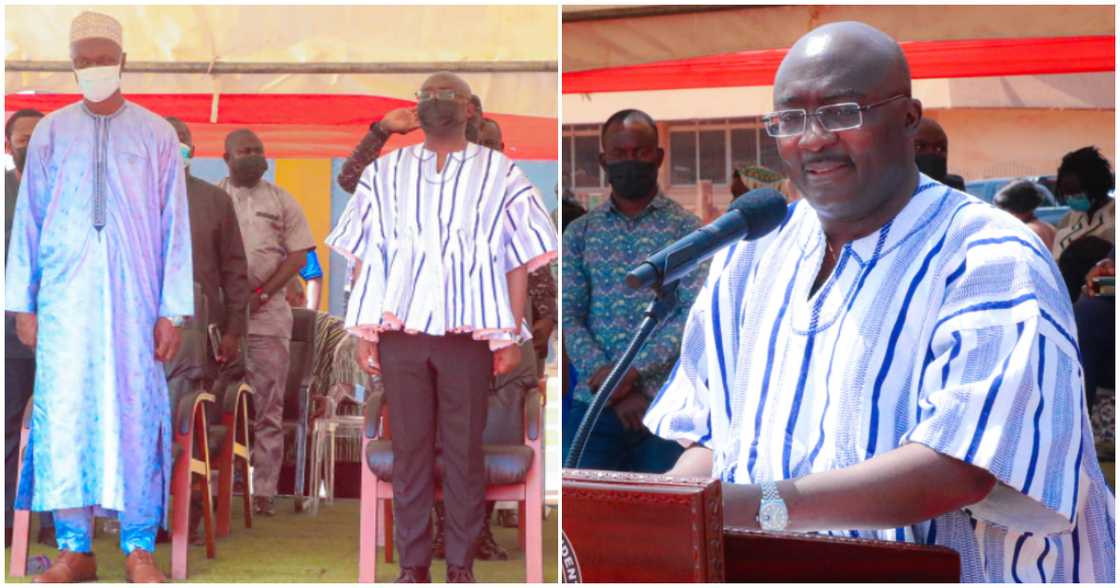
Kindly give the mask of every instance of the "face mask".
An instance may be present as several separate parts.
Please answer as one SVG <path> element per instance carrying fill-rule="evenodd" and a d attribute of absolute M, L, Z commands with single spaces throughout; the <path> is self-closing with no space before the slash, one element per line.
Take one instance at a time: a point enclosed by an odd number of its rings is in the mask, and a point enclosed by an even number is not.
<path fill-rule="evenodd" d="M 624 160 L 607 164 L 608 178 L 615 195 L 627 200 L 641 200 L 649 196 L 655 190 L 657 183 L 657 165 L 652 162 L 637 160 Z"/>
<path fill-rule="evenodd" d="M 92 67 L 74 71 L 84 98 L 90 102 L 96 103 L 104 101 L 114 94 L 120 88 L 120 65 L 112 65 L 112 66 Z"/>
<path fill-rule="evenodd" d="M 426 131 L 447 129 L 462 124 L 465 120 L 465 112 L 459 103 L 452 100 L 443 100 L 433 99 L 418 103 L 417 114 L 422 128 Z"/>
<path fill-rule="evenodd" d="M 1066 196 L 1066 204 L 1071 210 L 1079 212 L 1087 212 L 1091 205 L 1090 201 L 1085 193 L 1079 193 L 1077 194 Z"/>
<path fill-rule="evenodd" d="M 189 167 L 191 159 L 191 147 L 183 143 L 180 143 L 180 150 L 181 156 L 185 166 Z"/>
<path fill-rule="evenodd" d="M 915 160 L 918 168 L 922 173 L 939 182 L 944 182 L 947 172 L 947 161 L 945 157 L 937 154 L 926 153 L 916 155 Z"/>
<path fill-rule="evenodd" d="M 22 174 L 26 162 L 27 146 L 13 149 L 12 157 L 17 170 Z"/>
<path fill-rule="evenodd" d="M 232 160 L 230 164 L 230 174 L 237 184 L 243 186 L 253 186 L 257 184 L 268 168 L 267 161 L 263 155 L 246 155 Z"/>

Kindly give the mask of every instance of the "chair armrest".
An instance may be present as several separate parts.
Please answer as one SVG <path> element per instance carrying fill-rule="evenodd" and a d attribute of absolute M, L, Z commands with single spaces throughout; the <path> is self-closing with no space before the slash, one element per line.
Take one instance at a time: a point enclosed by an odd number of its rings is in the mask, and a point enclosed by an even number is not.
<path fill-rule="evenodd" d="M 225 392 L 220 392 L 222 395 L 222 404 L 224 413 L 232 414 L 236 412 L 237 405 L 243 388 L 246 394 L 253 394 L 252 388 L 242 381 L 231 381 L 227 386 Z"/>
<path fill-rule="evenodd" d="M 200 387 L 196 387 L 190 392 L 184 394 L 180 397 L 174 416 L 176 424 L 176 428 L 180 435 L 190 433 L 193 422 L 193 418 L 196 410 L 201 403 L 208 402 L 214 402 L 215 397 Z"/>
<path fill-rule="evenodd" d="M 527 440 L 531 441 L 535 441 L 541 436 L 541 420 L 543 409 L 543 397 L 541 393 L 538 389 L 534 388 L 527 391 L 524 401 L 525 419 L 525 435 Z"/>
<path fill-rule="evenodd" d="M 366 397 L 364 411 L 364 434 L 367 439 L 376 439 L 379 434 L 379 427 L 383 401 L 383 395 L 370 395 Z"/>

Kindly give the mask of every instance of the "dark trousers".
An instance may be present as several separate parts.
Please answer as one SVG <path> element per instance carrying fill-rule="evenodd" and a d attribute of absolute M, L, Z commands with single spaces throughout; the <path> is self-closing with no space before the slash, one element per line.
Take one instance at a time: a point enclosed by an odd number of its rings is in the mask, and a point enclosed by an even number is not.
<path fill-rule="evenodd" d="M 437 426 L 444 469 L 442 480 L 446 509 L 445 543 L 447 564 L 470 567 L 473 559 L 473 545 L 484 524 L 485 477 L 482 447 L 492 370 L 492 354 L 486 341 L 474 341 L 469 334 L 437 336 L 391 332 L 381 334 L 379 347 L 384 389 L 389 408 L 394 460 L 393 471 L 393 502 L 397 546 L 402 567 L 427 568 L 432 560 L 430 514 L 434 500 L 434 473 Z"/>
<path fill-rule="evenodd" d="M 14 514 L 13 505 L 15 496 L 18 471 L 19 446 L 23 416 L 26 405 L 32 395 L 34 387 L 35 363 L 34 358 L 5 358 L 5 472 L 4 476 L 5 492 L 5 528 L 12 528 Z M 40 527 L 49 527 L 52 523 L 49 513 L 39 513 Z"/>
<path fill-rule="evenodd" d="M 1115 297 L 1090 297 L 1082 296 L 1074 305 L 1074 311 L 1078 332 L 1078 342 L 1082 358 L 1087 401 L 1091 413 L 1096 402 L 1098 386 L 1107 387 L 1114 387 L 1115 343 Z"/>

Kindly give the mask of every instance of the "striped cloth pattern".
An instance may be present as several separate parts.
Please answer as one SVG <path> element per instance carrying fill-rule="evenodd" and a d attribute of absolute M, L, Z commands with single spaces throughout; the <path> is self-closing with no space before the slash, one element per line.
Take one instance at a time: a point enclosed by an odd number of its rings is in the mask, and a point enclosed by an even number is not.
<path fill-rule="evenodd" d="M 490 340 L 492 349 L 508 345 L 516 328 L 509 303 L 506 272 L 525 265 L 530 272 L 556 258 L 556 235 L 550 218 L 532 184 L 513 162 L 500 153 L 474 144 L 449 155 L 442 171 L 436 171 L 436 155 L 421 144 L 397 150 L 374 161 L 362 174 L 357 190 L 325 243 L 346 257 L 363 262 L 352 291 L 346 315 L 346 327 L 356 334 L 374 340 L 381 330 L 396 330 L 441 335 L 451 332 L 472 332 L 477 340 Z"/>
<path fill-rule="evenodd" d="M 881 230 L 844 246 L 832 276 L 809 297 L 825 246 L 820 222 L 809 205 L 795 202 L 781 228 L 761 240 L 733 245 L 714 257 L 708 279 L 689 315 L 679 361 L 646 416 L 645 424 L 661 437 L 698 442 L 713 450 L 713 475 L 727 482 L 756 483 L 848 467 L 913 441 L 988 470 L 1000 481 L 986 500 L 922 523 L 898 529 L 825 531 L 831 534 L 945 545 L 961 554 L 963 581 L 1114 581 L 1114 498 L 1106 487 L 1096 457 L 1085 404 L 1073 313 L 1057 268 L 1036 235 L 1012 217 L 971 196 L 922 176 L 911 203 Z"/>

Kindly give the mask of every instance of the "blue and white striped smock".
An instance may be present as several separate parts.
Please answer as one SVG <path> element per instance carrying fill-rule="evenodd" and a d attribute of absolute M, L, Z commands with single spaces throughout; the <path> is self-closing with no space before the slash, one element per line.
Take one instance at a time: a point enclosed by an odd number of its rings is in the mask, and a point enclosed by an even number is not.
<path fill-rule="evenodd" d="M 530 272 L 556 258 L 556 231 L 534 187 L 515 164 L 501 153 L 472 143 L 463 150 L 449 154 L 442 171 L 436 171 L 436 154 L 419 143 L 382 156 L 364 170 L 355 193 L 325 243 L 340 254 L 363 263 L 351 293 L 344 323 L 351 332 L 375 341 L 380 331 L 395 330 L 436 335 L 471 331 L 475 339 L 490 341 L 492 350 L 510 344 L 515 326 L 508 296 L 506 273 L 524 265 Z M 523 324 L 521 333 L 530 335 Z"/>
<path fill-rule="evenodd" d="M 678 364 L 644 419 L 647 426 L 661 437 L 698 442 L 713 450 L 713 476 L 738 484 L 787 479 L 850 466 L 913 441 L 990 471 L 1001 482 L 984 501 L 926 522 L 899 529 L 829 531 L 833 534 L 944 545 L 961 553 L 962 581 L 1114 581 L 1114 500 L 1100 473 L 1086 410 L 1073 313 L 1060 274 L 1038 238 L 1019 221 L 977 199 L 922 176 L 914 198 L 895 219 L 876 232 L 844 246 L 832 275 L 811 298 L 809 293 L 824 255 L 824 235 L 814 210 L 803 201 L 792 207 L 783 227 L 763 239 L 730 247 L 714 258 L 706 284 L 690 312 Z"/>

